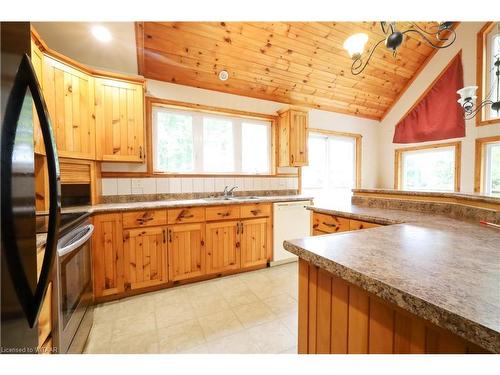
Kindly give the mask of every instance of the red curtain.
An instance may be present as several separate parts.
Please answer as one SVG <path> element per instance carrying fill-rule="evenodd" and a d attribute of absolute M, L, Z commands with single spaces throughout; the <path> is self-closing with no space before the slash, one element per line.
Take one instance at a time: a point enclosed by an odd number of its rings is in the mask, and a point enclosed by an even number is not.
<path fill-rule="evenodd" d="M 457 96 L 456 91 L 464 87 L 463 78 L 463 71 L 461 59 L 461 52 L 449 63 L 449 65 L 424 96 L 396 126 L 393 139 L 393 143 L 410 143 L 441 140 L 445 139 L 465 137 L 465 121 L 463 117 L 463 110 L 457 102 Z"/>

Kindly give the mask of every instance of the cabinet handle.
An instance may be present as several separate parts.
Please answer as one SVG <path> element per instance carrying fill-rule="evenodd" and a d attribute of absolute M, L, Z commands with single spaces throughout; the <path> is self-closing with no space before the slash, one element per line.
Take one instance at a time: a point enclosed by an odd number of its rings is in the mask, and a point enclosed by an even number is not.
<path fill-rule="evenodd" d="M 241 233 L 242 235 L 244 231 L 244 227 L 243 223 L 240 223 L 241 227 Z"/>
<path fill-rule="evenodd" d="M 325 222 L 324 222 L 321 224 L 331 227 L 337 227 L 337 224 L 333 224 Z"/>
<path fill-rule="evenodd" d="M 171 244 L 172 240 L 172 231 L 171 230 L 167 231 L 169 232 L 169 241 Z"/>
<path fill-rule="evenodd" d="M 163 243 L 166 243 L 166 235 L 165 230 L 162 230 L 163 236 Z"/>
<path fill-rule="evenodd" d="M 291 163 L 293 166 L 294 162 L 294 156 L 295 155 L 291 154 Z"/>
<path fill-rule="evenodd" d="M 143 157 L 142 146 L 139 146 L 139 158 L 142 159 L 143 159 Z"/>
<path fill-rule="evenodd" d="M 241 223 L 237 222 L 237 234 L 239 234 L 239 230 L 240 231 L 239 229 L 240 227 L 239 224 Z"/>

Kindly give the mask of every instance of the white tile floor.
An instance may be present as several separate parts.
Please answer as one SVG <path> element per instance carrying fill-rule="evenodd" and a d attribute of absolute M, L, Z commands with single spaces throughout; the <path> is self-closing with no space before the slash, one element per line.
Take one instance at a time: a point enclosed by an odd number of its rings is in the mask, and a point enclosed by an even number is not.
<path fill-rule="evenodd" d="M 297 262 L 284 265 L 193 284 L 167 289 L 96 306 L 93 326 L 85 352 L 90 353 L 211 353 L 216 354 L 245 353 L 264 354 L 297 353 L 297 282 L 298 275 Z"/>

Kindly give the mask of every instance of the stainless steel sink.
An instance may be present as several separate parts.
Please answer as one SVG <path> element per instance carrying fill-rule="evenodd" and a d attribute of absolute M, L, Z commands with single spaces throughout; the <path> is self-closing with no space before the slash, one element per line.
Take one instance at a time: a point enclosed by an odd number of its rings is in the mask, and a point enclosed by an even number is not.
<path fill-rule="evenodd" d="M 243 200 L 250 200 L 259 199 L 259 197 L 255 196 L 235 196 L 231 197 L 217 196 L 218 197 L 215 197 L 201 198 L 206 201 L 227 201 L 236 200 L 234 201 Z"/>

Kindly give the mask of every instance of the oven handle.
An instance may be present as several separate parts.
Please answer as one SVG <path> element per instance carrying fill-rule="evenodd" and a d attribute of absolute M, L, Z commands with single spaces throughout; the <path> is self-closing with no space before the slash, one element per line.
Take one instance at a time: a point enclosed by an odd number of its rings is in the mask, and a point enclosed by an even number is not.
<path fill-rule="evenodd" d="M 81 246 L 82 245 L 89 240 L 89 239 L 92 235 L 94 230 L 94 226 L 92 224 L 88 224 L 79 230 L 75 232 L 71 232 L 67 235 L 75 236 L 80 233 L 84 231 L 86 231 L 85 235 L 74 242 L 73 242 L 66 246 L 61 248 L 58 248 L 58 253 L 59 257 L 61 257 L 70 253 Z"/>

